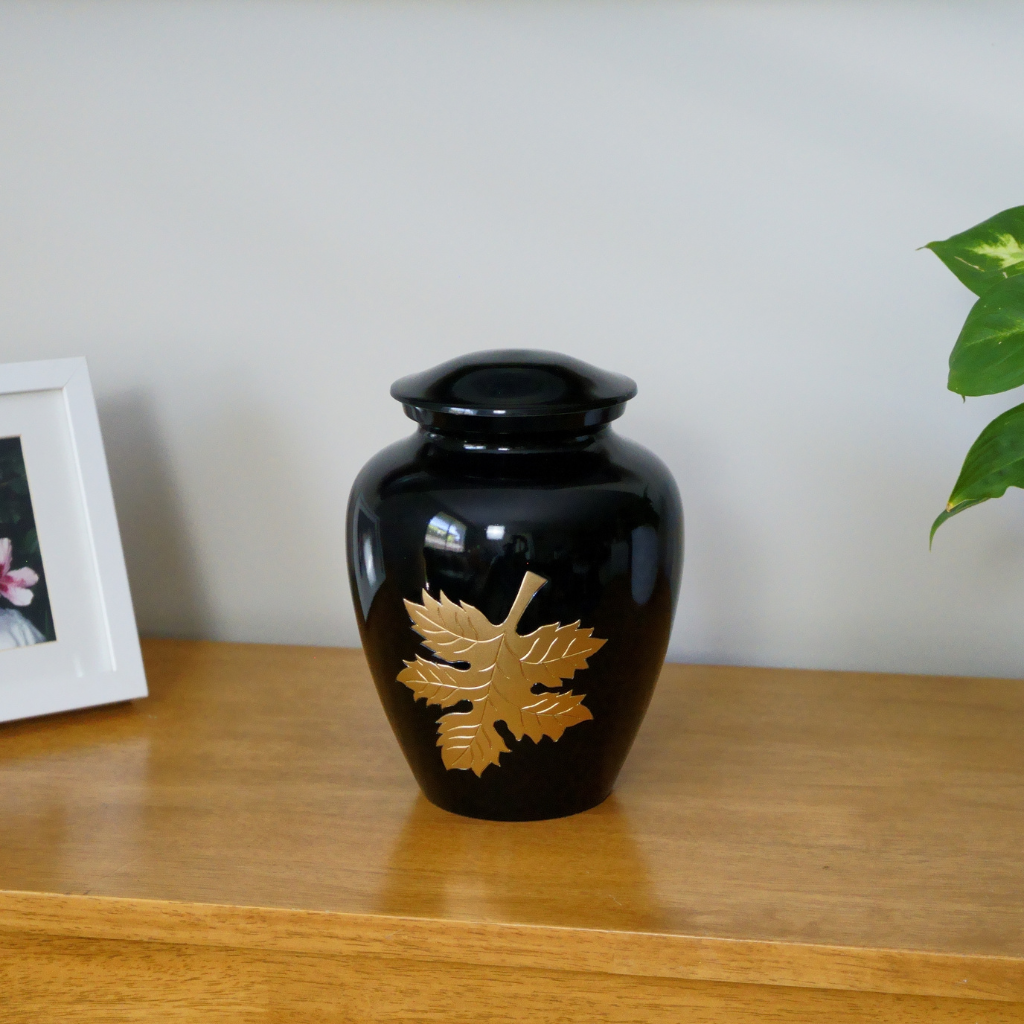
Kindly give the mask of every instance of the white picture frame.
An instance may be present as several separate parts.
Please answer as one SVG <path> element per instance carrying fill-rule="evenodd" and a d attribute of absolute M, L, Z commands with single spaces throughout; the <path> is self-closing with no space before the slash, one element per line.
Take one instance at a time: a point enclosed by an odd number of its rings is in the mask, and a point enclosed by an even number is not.
<path fill-rule="evenodd" d="M 28 507 L 35 531 L 31 539 L 41 573 L 11 568 L 0 574 L 0 603 L 8 626 L 0 653 L 0 723 L 147 696 L 148 691 L 95 401 L 85 358 L 0 364 L 0 441 L 7 442 L 7 453 L 20 451 L 29 492 Z M 22 625 L 31 602 L 23 582 L 43 579 L 47 604 L 46 636 L 34 625 Z M 0 524 L 0 568 L 5 552 L 14 546 L 3 538 L 17 527 Z M 8 598 L 27 603 L 23 612 Z"/>

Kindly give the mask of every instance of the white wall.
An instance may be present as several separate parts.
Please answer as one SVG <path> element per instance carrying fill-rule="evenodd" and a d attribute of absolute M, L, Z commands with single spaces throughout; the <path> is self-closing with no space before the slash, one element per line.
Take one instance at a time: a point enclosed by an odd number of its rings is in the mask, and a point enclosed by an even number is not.
<path fill-rule="evenodd" d="M 87 355 L 96 386 L 140 626 L 144 633 L 321 644 L 357 643 L 344 569 L 343 516 L 350 480 L 371 452 L 412 429 L 386 391 L 393 378 L 465 351 L 494 346 L 551 347 L 633 375 L 641 389 L 619 429 L 658 451 L 677 475 L 687 513 L 687 562 L 671 657 L 716 662 L 1024 676 L 1024 507 L 1020 490 L 947 523 L 929 554 L 926 536 L 980 427 L 1020 395 L 961 401 L 945 390 L 945 361 L 971 297 L 922 245 L 1024 200 L 1023 7 L 1018 3 L 530 2 L 127 2 L 0 5 L 0 359 Z"/>

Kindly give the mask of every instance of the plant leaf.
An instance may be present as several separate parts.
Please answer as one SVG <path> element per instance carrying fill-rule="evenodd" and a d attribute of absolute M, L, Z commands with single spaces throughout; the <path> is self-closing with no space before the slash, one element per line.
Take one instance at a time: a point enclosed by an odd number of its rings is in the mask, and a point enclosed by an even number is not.
<path fill-rule="evenodd" d="M 556 742 L 568 727 L 593 718 L 581 694 L 551 692 L 587 666 L 587 659 L 607 642 L 592 636 L 592 629 L 581 629 L 578 622 L 565 627 L 553 622 L 523 637 L 517 631 L 518 622 L 530 601 L 547 580 L 533 572 L 526 572 L 508 617 L 499 625 L 492 624 L 476 607 L 463 603 L 456 604 L 442 593 L 437 601 L 424 590 L 422 606 L 405 600 L 412 626 L 432 652 L 447 660 L 468 664 L 466 669 L 416 656 L 397 677 L 417 698 L 446 709 L 467 700 L 471 710 L 450 712 L 439 719 L 438 742 L 446 769 L 471 769 L 479 777 L 490 764 L 500 765 L 500 754 L 510 752 L 494 724 L 502 720 L 518 742 L 528 735 L 536 743 L 546 736 Z M 532 686 L 544 685 L 550 689 L 534 694 Z"/>
<path fill-rule="evenodd" d="M 942 241 L 930 242 L 925 248 L 931 249 L 966 286 L 980 296 L 998 281 L 1024 272 L 1024 207 L 1015 207 L 1001 212 L 977 225 Z"/>
<path fill-rule="evenodd" d="M 987 498 L 980 498 L 962 502 L 944 510 L 935 520 L 932 525 L 929 537 L 929 548 L 931 548 L 935 534 L 938 529 L 945 521 L 970 507 L 981 503 L 988 500 Z"/>
<path fill-rule="evenodd" d="M 1006 278 L 993 285 L 973 306 L 950 355 L 948 389 L 964 396 L 977 396 L 1003 392 L 1024 384 L 1024 276 Z"/>
<path fill-rule="evenodd" d="M 1024 403 L 1000 415 L 985 428 L 969 450 L 946 507 L 933 524 L 931 534 L 932 539 L 938 527 L 949 518 L 970 507 L 993 498 L 1001 497 L 1009 486 L 1024 487 Z"/>

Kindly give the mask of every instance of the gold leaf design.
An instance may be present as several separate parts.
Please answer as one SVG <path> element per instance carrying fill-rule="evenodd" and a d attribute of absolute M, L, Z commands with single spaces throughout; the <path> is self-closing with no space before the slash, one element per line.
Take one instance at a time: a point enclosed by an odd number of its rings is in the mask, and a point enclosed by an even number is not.
<path fill-rule="evenodd" d="M 494 724 L 503 720 L 517 741 L 526 736 L 538 743 L 546 735 L 556 742 L 568 727 L 593 717 L 583 702 L 584 694 L 550 692 L 587 666 L 587 659 L 606 643 L 576 622 L 570 625 L 548 624 L 523 637 L 517 631 L 519 620 L 535 594 L 548 580 L 528 570 L 507 618 L 499 625 L 492 624 L 482 612 L 469 604 L 452 602 L 442 591 L 439 601 L 422 591 L 423 605 L 404 601 L 414 629 L 423 639 L 424 645 L 445 662 L 465 662 L 468 669 L 416 656 L 396 678 L 412 690 L 415 698 L 446 708 L 467 700 L 473 705 L 470 711 L 449 713 L 439 718 L 438 743 L 447 769 L 471 769 L 479 777 L 489 764 L 500 765 L 499 754 L 510 752 Z M 549 689 L 537 694 L 532 689 L 537 683 Z"/>

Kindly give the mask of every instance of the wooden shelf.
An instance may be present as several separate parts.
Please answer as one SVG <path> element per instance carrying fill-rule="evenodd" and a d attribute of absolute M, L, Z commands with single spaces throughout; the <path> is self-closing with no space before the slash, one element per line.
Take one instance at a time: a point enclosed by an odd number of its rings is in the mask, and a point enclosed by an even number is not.
<path fill-rule="evenodd" d="M 143 645 L 152 697 L 146 701 L 0 726 L 0 1017 L 7 1022 L 189 1021 L 358 1022 L 598 1021 L 1024 1021 L 1024 683 L 1009 681 L 668 665 L 615 795 L 601 807 L 573 818 L 526 824 L 480 822 L 443 813 L 421 798 L 383 717 L 360 651 L 151 640 Z"/>

